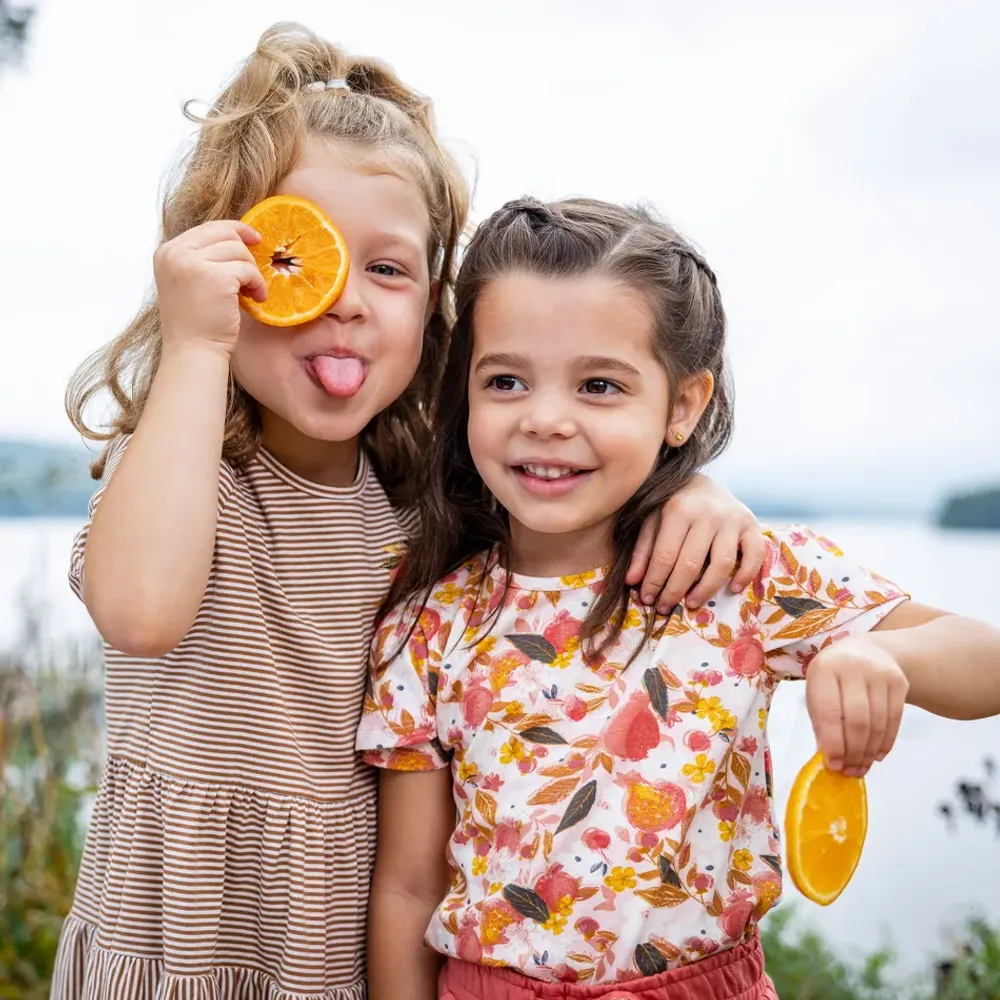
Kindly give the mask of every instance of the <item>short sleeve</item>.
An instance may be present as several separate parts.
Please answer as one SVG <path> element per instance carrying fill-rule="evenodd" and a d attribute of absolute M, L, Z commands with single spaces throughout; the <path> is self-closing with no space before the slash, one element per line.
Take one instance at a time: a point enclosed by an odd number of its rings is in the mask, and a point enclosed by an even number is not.
<path fill-rule="evenodd" d="M 377 628 L 371 647 L 369 682 L 355 744 L 368 764 L 393 770 L 433 770 L 448 767 L 449 759 L 438 738 L 436 708 L 441 652 L 442 624 L 440 609 L 427 605 L 414 624 L 412 608 L 408 606 L 394 610 Z"/>
<path fill-rule="evenodd" d="M 811 660 L 822 648 L 845 637 L 866 633 L 908 596 L 893 583 L 854 562 L 833 542 L 804 527 L 797 527 L 779 531 L 766 531 L 768 547 L 763 568 L 751 591 L 751 600 L 755 604 L 767 662 L 775 676 L 781 678 L 803 678 Z"/>
<path fill-rule="evenodd" d="M 82 599 L 83 577 L 86 545 L 93 517 L 110 482 L 125 453 L 131 439 L 131 435 L 120 435 L 112 441 L 106 460 L 103 480 L 92 496 L 89 505 L 87 520 L 74 540 L 70 557 L 69 584 L 76 596 Z M 234 469 L 224 460 L 220 465 L 219 492 L 219 510 L 223 508 L 235 489 L 236 477 Z"/>

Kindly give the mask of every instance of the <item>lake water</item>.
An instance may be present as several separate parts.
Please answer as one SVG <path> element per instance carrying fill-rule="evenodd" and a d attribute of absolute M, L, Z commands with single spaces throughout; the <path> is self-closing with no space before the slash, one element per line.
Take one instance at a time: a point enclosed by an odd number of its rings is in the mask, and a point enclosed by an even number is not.
<path fill-rule="evenodd" d="M 1000 924 L 1000 840 L 991 828 L 962 819 L 951 833 L 935 811 L 940 802 L 951 795 L 957 777 L 978 778 L 986 755 L 1000 756 L 1000 718 L 961 724 L 908 708 L 895 750 L 868 776 L 870 833 L 857 875 L 838 902 L 825 910 L 798 899 L 799 917 L 810 921 L 844 951 L 869 951 L 890 939 L 897 951 L 900 971 L 913 972 L 926 968 L 941 947 L 941 931 L 958 926 L 972 909 Z M 919 601 L 1000 625 L 1000 600 L 997 595 L 1000 533 L 946 533 L 923 524 L 818 521 L 813 525 L 865 564 L 894 580 Z M 89 632 L 93 626 L 65 583 L 68 550 L 78 525 L 70 521 L 0 521 L 0 648 L 15 640 L 19 602 L 26 595 L 46 606 L 54 635 L 68 637 Z M 775 764 L 775 791 L 781 816 L 794 773 L 815 749 L 801 684 L 787 683 L 777 694 L 769 730 Z M 786 900 L 796 900 L 795 889 L 788 884 Z"/>

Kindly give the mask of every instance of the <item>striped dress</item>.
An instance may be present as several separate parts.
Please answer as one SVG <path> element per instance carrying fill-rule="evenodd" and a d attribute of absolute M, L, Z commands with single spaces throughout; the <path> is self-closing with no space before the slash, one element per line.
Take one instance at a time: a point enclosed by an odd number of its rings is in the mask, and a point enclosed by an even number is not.
<path fill-rule="evenodd" d="M 51 996 L 57 1000 L 257 1000 L 353 1000 L 365 996 L 364 929 L 376 823 L 376 777 L 354 752 L 374 612 L 388 589 L 390 567 L 406 533 L 363 454 L 354 486 L 329 488 L 300 479 L 263 451 L 245 471 L 222 465 L 215 555 L 206 595 L 193 627 L 180 646 L 162 659 L 140 659 L 106 648 L 108 762 L 93 813 L 72 909 L 63 928 Z M 73 549 L 70 582 L 80 594 L 87 526 Z M 126 447 L 122 438 L 112 452 L 109 475 Z"/>

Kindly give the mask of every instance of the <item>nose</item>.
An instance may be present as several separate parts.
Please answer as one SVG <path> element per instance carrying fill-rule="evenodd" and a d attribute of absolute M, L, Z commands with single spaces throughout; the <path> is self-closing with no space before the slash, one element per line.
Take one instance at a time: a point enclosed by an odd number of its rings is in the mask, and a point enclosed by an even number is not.
<path fill-rule="evenodd" d="M 326 315 L 333 317 L 343 323 L 366 318 L 370 315 L 364 289 L 364 272 L 357 274 L 351 266 L 344 287 L 340 295 L 327 311 Z"/>
<path fill-rule="evenodd" d="M 540 392 L 536 391 L 526 401 L 526 407 L 521 417 L 519 430 L 525 435 L 543 438 L 572 436 L 577 431 L 576 423 L 573 417 L 570 403 L 557 391 Z"/>

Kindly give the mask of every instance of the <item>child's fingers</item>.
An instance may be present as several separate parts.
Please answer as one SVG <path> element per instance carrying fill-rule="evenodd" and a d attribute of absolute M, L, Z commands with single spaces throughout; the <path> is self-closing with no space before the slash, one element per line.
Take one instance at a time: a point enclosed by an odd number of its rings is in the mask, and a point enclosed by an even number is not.
<path fill-rule="evenodd" d="M 659 510 L 647 517 L 642 526 L 634 549 L 626 576 L 626 583 L 630 586 L 636 586 L 641 582 L 648 567 L 654 544 L 660 525 L 661 513 Z"/>
<path fill-rule="evenodd" d="M 242 222 L 237 222 L 237 231 L 242 241 L 248 246 L 257 244 L 261 241 L 263 236 L 250 226 Z"/>
<path fill-rule="evenodd" d="M 688 531 L 689 524 L 685 521 L 667 516 L 661 518 L 654 540 L 652 551 L 642 580 L 641 591 L 644 603 L 653 604 L 659 602 L 659 606 L 663 607 L 662 591 L 670 574 L 674 570 Z M 683 590 L 675 598 L 668 611 L 683 597 Z"/>
<path fill-rule="evenodd" d="M 863 773 L 867 773 L 876 758 L 884 741 L 889 715 L 889 691 L 886 685 L 877 681 L 868 686 L 870 728 L 867 742 L 865 747 L 861 766 Z"/>
<path fill-rule="evenodd" d="M 841 680 L 841 696 L 843 715 L 844 744 L 845 748 L 842 772 L 848 776 L 857 777 L 862 775 L 864 768 L 864 756 L 871 729 L 871 705 L 867 684 L 859 678 L 848 678 Z"/>
<path fill-rule="evenodd" d="M 811 670 L 806 689 L 807 706 L 818 746 L 824 757 L 826 766 L 833 770 L 842 770 L 845 752 L 844 735 L 844 720 L 839 679 L 835 671 Z"/>
<path fill-rule="evenodd" d="M 684 599 L 703 571 L 716 532 L 715 528 L 703 523 L 695 523 L 687 532 L 668 580 L 657 602 L 657 608 L 662 614 L 666 614 Z M 657 557 L 654 550 L 654 562 Z"/>
<path fill-rule="evenodd" d="M 880 761 L 891 751 L 899 732 L 906 701 L 906 692 L 903 686 L 889 688 L 887 703 L 887 720 L 881 743 L 876 753 L 876 759 Z"/>
<path fill-rule="evenodd" d="M 255 263 L 250 263 L 242 261 L 234 261 L 224 265 L 239 280 L 241 293 L 251 296 L 255 301 L 262 302 L 267 300 L 267 287 L 266 282 Z"/>
<path fill-rule="evenodd" d="M 740 542 L 741 558 L 730 587 L 733 593 L 738 593 L 748 588 L 759 572 L 763 564 L 766 551 L 766 539 L 757 523 L 743 531 Z"/>
<path fill-rule="evenodd" d="M 260 241 L 261 237 L 255 230 L 243 223 L 235 220 L 217 220 L 202 224 L 189 230 L 178 237 L 175 242 L 179 244 L 183 243 L 191 249 L 202 249 L 212 245 L 235 237 L 246 244 L 254 244 Z"/>
<path fill-rule="evenodd" d="M 200 253 L 200 259 L 220 263 L 224 263 L 232 261 L 245 261 L 256 264 L 255 259 L 245 243 L 238 239 L 232 238 L 214 243 L 202 249 Z"/>
<path fill-rule="evenodd" d="M 739 548 L 739 526 L 734 526 L 721 529 L 712 543 L 710 561 L 701 578 L 687 596 L 686 603 L 690 607 L 695 609 L 725 587 L 731 576 L 736 564 Z"/>

